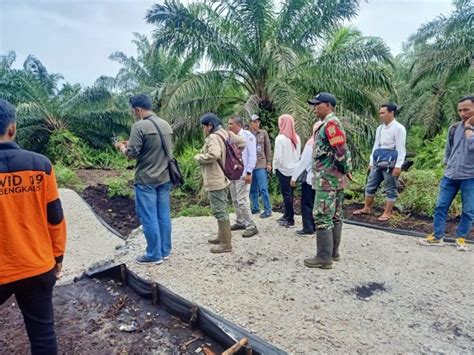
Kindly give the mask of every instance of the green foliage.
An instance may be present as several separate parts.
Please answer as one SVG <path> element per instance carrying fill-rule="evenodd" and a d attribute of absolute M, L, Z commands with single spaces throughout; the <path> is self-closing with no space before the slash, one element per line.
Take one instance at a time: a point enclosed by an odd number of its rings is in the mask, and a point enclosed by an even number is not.
<path fill-rule="evenodd" d="M 83 151 L 85 146 L 81 139 L 75 136 L 73 133 L 66 129 L 58 129 L 51 134 L 47 145 L 46 154 L 49 158 L 49 159 L 55 163 L 59 163 L 67 167 L 82 168 L 92 167 L 93 163 L 87 159 Z"/>
<path fill-rule="evenodd" d="M 459 98 L 474 91 L 474 72 L 472 62 L 474 55 L 474 37 L 473 33 L 474 15 L 474 3 L 470 1 L 455 1 L 456 10 L 449 16 L 441 16 L 430 22 L 421 26 L 417 32 L 411 36 L 403 54 L 397 58 L 397 86 L 402 102 L 401 119 L 409 128 L 413 123 L 423 125 L 425 137 L 431 138 L 438 134 L 457 119 L 456 105 Z"/>
<path fill-rule="evenodd" d="M 352 175 L 352 180 L 350 183 L 349 187 L 345 192 L 346 199 L 350 199 L 352 203 L 353 202 L 363 202 L 365 195 L 365 186 L 367 182 L 367 170 L 360 169 L 353 172 Z"/>
<path fill-rule="evenodd" d="M 442 176 L 442 173 L 444 169 L 444 162 L 445 148 L 447 136 L 447 130 L 444 130 L 439 134 L 432 139 L 425 142 L 418 150 L 415 158 L 414 159 L 414 167 L 417 169 L 429 169 L 435 172 L 438 177 Z"/>
<path fill-rule="evenodd" d="M 134 164 L 133 160 L 128 160 L 124 155 L 119 153 L 111 147 L 108 147 L 100 150 L 92 148 L 82 140 L 66 129 L 58 129 L 53 132 L 49 138 L 46 151 L 46 154 L 53 163 L 59 163 L 65 166 L 77 169 L 80 168 L 92 168 L 112 170 L 124 170 L 132 168 Z"/>
<path fill-rule="evenodd" d="M 110 198 L 116 196 L 120 196 L 129 198 L 134 199 L 134 194 L 133 183 L 134 177 L 133 172 L 126 171 L 118 177 L 107 179 L 105 183 L 107 187 L 107 193 Z"/>
<path fill-rule="evenodd" d="M 10 56 L 0 60 L 0 97 L 5 98 L 17 106 L 18 135 L 17 139 L 23 147 L 42 153 L 47 149 L 49 137 L 57 130 L 63 131 L 68 130 L 92 147 L 99 148 L 111 143 L 111 137 L 128 131 L 131 123 L 130 113 L 123 97 L 114 95 L 102 86 L 95 86 L 87 88 L 82 88 L 78 85 L 65 84 L 59 91 L 57 85 L 61 76 L 56 74 L 49 74 L 39 60 L 30 55 L 25 62 L 23 70 L 12 69 Z"/>
<path fill-rule="evenodd" d="M 188 75 L 172 90 L 162 108 L 163 116 L 169 117 L 177 133 L 186 139 L 195 138 L 199 130 L 198 117 L 205 112 L 212 111 L 225 117 L 230 109 L 246 117 L 258 112 L 271 133 L 275 129 L 277 117 L 283 113 L 290 113 L 296 118 L 298 129 L 302 137 L 307 137 L 315 120 L 306 99 L 321 91 L 330 91 L 338 97 L 338 115 L 347 117 L 349 137 L 355 140 L 357 136 L 367 137 L 367 132 L 372 135 L 372 122 L 364 118 L 374 115 L 380 101 L 392 91 L 390 67 L 391 57 L 388 47 L 378 38 L 364 36 L 356 29 L 339 27 L 357 14 L 358 0 L 343 1 L 321 0 L 285 1 L 281 4 L 270 0 L 254 1 L 198 1 L 188 4 L 170 0 L 153 6 L 147 13 L 147 21 L 156 25 L 155 40 L 157 47 L 175 55 L 196 57 L 209 63 L 209 70 Z M 358 150 L 354 149 L 355 163 L 359 164 Z M 366 140 L 361 140 L 358 145 L 365 144 Z"/>
<path fill-rule="evenodd" d="M 83 190 L 83 186 L 79 178 L 73 170 L 60 164 L 56 164 L 54 167 L 55 174 L 58 186 L 65 188 L 69 188 L 79 192 Z"/>
<path fill-rule="evenodd" d="M 181 209 L 174 217 L 194 217 L 207 216 L 211 216 L 212 214 L 211 208 L 207 206 L 195 205 L 191 205 Z"/>
<path fill-rule="evenodd" d="M 404 191 L 400 195 L 397 201 L 397 207 L 403 211 L 401 212 L 412 212 L 431 217 L 433 216 L 439 191 L 439 183 L 441 176 L 432 170 L 421 170 L 413 169 L 403 174 L 403 178 L 406 186 Z M 453 202 L 450 211 L 454 214 L 460 214 L 461 206 L 458 199 Z"/>
<path fill-rule="evenodd" d="M 201 170 L 199 165 L 194 158 L 195 155 L 199 153 L 199 149 L 191 146 L 185 148 L 177 158 L 184 180 L 184 184 L 181 189 L 187 194 L 196 195 L 200 194 L 202 187 L 202 177 Z"/>

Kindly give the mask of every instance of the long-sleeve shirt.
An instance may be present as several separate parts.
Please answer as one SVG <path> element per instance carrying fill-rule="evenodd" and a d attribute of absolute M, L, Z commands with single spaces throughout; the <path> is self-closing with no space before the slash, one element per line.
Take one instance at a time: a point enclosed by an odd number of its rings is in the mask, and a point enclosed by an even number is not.
<path fill-rule="evenodd" d="M 293 172 L 291 180 L 296 181 L 299 176 L 306 170 L 307 172 L 307 176 L 306 183 L 312 186 L 313 175 L 312 164 L 313 144 L 306 144 L 304 148 L 297 166 Z"/>
<path fill-rule="evenodd" d="M 294 170 L 298 164 L 300 158 L 301 146 L 300 140 L 295 147 L 290 139 L 283 134 L 279 134 L 275 140 L 275 145 L 273 161 L 273 171 L 279 170 L 281 174 L 288 177 L 292 176 Z"/>
<path fill-rule="evenodd" d="M 39 275 L 49 271 L 58 263 L 62 262 L 66 241 L 66 226 L 58 191 L 53 167 L 51 163 L 45 156 L 21 149 L 15 142 L 0 143 L 0 285 Z"/>
<path fill-rule="evenodd" d="M 445 172 L 445 176 L 454 180 L 461 180 L 474 178 L 474 137 L 467 138 L 465 135 L 465 127 L 462 123 L 456 128 L 452 146 L 449 137 L 449 133 L 447 141 L 444 160 L 446 164 Z"/>
<path fill-rule="evenodd" d="M 257 161 L 255 169 L 259 169 L 266 168 L 269 163 L 271 162 L 272 150 L 270 139 L 268 134 L 265 130 L 259 129 L 255 132 L 252 132 L 256 138 L 257 157 Z"/>
<path fill-rule="evenodd" d="M 256 141 L 255 137 L 251 132 L 247 130 L 241 129 L 238 134 L 243 138 L 245 142 L 245 148 L 242 152 L 242 159 L 244 164 L 244 168 L 243 175 L 244 176 L 248 173 L 252 173 L 256 165 L 257 160 L 256 145 Z"/>
<path fill-rule="evenodd" d="M 388 149 L 392 149 L 397 151 L 397 160 L 394 168 L 401 168 L 402 165 L 405 159 L 406 153 L 405 142 L 406 144 L 406 130 L 404 126 L 394 119 L 389 125 L 383 124 L 378 127 L 376 131 L 376 136 L 374 144 L 370 158 L 370 165 L 373 166 L 374 162 L 373 155 L 375 150 L 379 148 Z"/>
<path fill-rule="evenodd" d="M 165 153 L 160 136 L 152 120 L 157 124 L 161 131 L 169 153 L 172 155 L 172 137 L 173 133 L 169 124 L 164 120 L 154 115 L 152 115 L 135 123 L 132 127 L 127 149 L 125 153 L 128 158 L 137 160 L 135 176 L 135 183 L 145 185 L 160 185 L 169 181 L 168 162 L 168 158 Z"/>

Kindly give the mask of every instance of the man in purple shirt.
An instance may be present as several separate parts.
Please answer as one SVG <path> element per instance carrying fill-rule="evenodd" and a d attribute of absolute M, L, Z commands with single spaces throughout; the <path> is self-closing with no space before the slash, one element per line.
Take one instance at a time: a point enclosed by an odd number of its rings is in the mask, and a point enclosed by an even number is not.
<path fill-rule="evenodd" d="M 468 250 L 464 239 L 470 234 L 474 215 L 474 95 L 461 98 L 458 103 L 458 112 L 462 121 L 450 127 L 446 144 L 445 159 L 446 168 L 444 176 L 440 183 L 440 189 L 434 215 L 433 226 L 434 232 L 423 239 L 419 240 L 419 244 L 430 246 L 442 246 L 445 233 L 446 221 L 449 208 L 457 193 L 461 190 L 462 208 L 462 215 L 456 231 L 456 249 L 460 251 L 464 251 Z"/>

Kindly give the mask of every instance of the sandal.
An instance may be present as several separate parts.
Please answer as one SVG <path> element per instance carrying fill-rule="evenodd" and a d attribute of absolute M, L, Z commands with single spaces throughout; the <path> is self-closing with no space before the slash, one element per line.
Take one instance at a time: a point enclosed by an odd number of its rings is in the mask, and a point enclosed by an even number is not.
<path fill-rule="evenodd" d="M 381 216 L 376 219 L 381 222 L 385 222 L 389 221 L 391 217 L 390 216 L 386 217 L 388 216 Z"/>
<path fill-rule="evenodd" d="M 370 215 L 371 213 L 372 212 L 367 212 L 362 209 L 358 210 L 357 210 L 352 213 L 354 215 Z"/>

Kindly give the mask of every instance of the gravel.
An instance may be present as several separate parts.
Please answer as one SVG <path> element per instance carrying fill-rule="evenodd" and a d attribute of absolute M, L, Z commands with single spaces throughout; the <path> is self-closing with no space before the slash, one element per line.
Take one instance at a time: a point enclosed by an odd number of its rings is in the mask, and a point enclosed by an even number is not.
<path fill-rule="evenodd" d="M 116 249 L 124 246 L 125 242 L 106 229 L 99 221 L 88 206 L 76 192 L 68 189 L 60 189 L 60 196 L 66 220 L 67 230 L 67 239 L 66 250 L 63 262 L 63 270 L 58 284 L 70 282 L 89 268 L 102 263 L 113 256 Z"/>
<path fill-rule="evenodd" d="M 315 237 L 296 237 L 294 230 L 280 227 L 275 223 L 280 214 L 264 220 L 256 218 L 260 234 L 250 239 L 241 238 L 239 232 L 233 232 L 233 254 L 211 255 L 206 239 L 218 228 L 213 217 L 179 218 L 173 220 L 173 253 L 168 261 L 159 266 L 143 266 L 133 263 L 134 259 L 144 251 L 145 241 L 140 229 L 132 233 L 125 246 L 116 248 L 120 241 L 101 226 L 72 192 L 61 191 L 61 195 L 67 212 L 69 236 L 69 254 L 65 260 L 65 274 L 69 275 L 101 260 L 116 263 L 127 263 L 128 267 L 142 277 L 159 282 L 180 295 L 213 311 L 258 335 L 282 349 L 294 354 L 324 353 L 474 353 L 474 252 L 458 252 L 451 246 L 426 248 L 416 245 L 416 239 L 354 226 L 344 225 L 341 259 L 332 270 L 309 269 L 303 266 L 303 259 L 315 253 Z"/>

